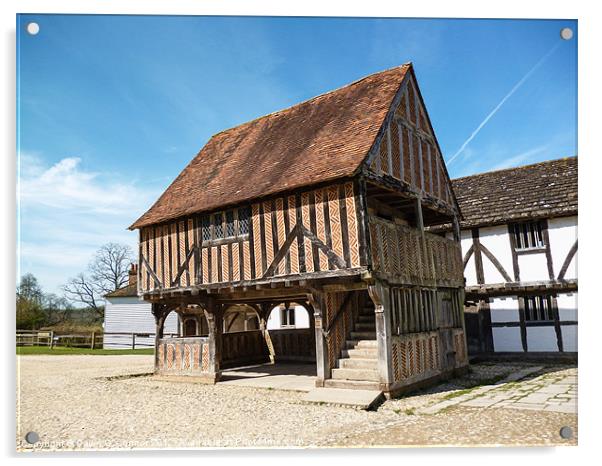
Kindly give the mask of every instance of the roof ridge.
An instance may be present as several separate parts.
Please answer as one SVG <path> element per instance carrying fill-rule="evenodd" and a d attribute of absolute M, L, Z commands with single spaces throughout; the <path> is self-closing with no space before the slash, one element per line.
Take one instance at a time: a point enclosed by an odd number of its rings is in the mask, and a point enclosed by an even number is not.
<path fill-rule="evenodd" d="M 356 80 L 334 89 L 324 92 L 292 105 L 257 117 L 253 119 L 220 131 L 214 134 L 209 138 L 210 140 L 224 133 L 226 133 L 232 130 L 240 128 L 258 121 L 265 118 L 290 111 L 295 108 L 332 94 L 359 84 L 369 78 L 386 73 L 387 72 L 407 67 L 412 67 L 412 63 L 411 61 L 390 68 L 366 75 Z"/>
<path fill-rule="evenodd" d="M 453 182 L 473 177 L 492 174 L 508 171 L 525 169 L 533 167 L 539 165 L 552 164 L 550 163 L 566 160 L 577 159 L 579 155 L 574 155 L 572 156 L 562 157 L 554 159 L 537 162 L 531 164 L 523 165 L 515 167 L 511 167 L 488 171 L 481 172 L 470 175 L 462 176 L 464 177 L 453 178 L 451 181 Z"/>

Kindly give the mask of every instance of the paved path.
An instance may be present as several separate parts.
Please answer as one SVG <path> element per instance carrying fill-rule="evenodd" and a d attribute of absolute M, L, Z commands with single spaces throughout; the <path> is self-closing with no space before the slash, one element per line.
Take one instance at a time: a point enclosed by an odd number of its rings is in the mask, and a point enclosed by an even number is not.
<path fill-rule="evenodd" d="M 424 414 L 434 414 L 452 406 L 459 406 L 479 408 L 505 408 L 549 411 L 573 414 L 577 414 L 577 368 L 573 368 L 557 371 L 546 372 L 537 376 L 533 376 L 542 371 L 543 367 L 529 367 L 512 374 L 504 380 L 496 384 L 480 386 L 474 389 L 457 392 L 458 396 L 449 395 L 447 399 L 420 410 Z"/>
<path fill-rule="evenodd" d="M 234 385 L 257 388 L 285 390 L 305 392 L 309 392 L 315 389 L 316 370 L 315 365 L 309 364 L 260 364 L 241 368 L 233 369 L 224 371 L 218 385 Z"/>

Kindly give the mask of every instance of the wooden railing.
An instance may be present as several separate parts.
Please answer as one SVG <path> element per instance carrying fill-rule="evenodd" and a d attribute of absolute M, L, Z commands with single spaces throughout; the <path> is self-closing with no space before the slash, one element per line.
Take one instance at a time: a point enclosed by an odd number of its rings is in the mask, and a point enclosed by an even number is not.
<path fill-rule="evenodd" d="M 155 360 L 155 372 L 161 374 L 188 375 L 200 375 L 211 371 L 211 367 L 209 359 L 209 341 L 208 337 L 165 337 L 159 340 Z"/>
<path fill-rule="evenodd" d="M 125 332 L 106 332 L 72 333 L 61 333 L 53 331 L 23 330 L 16 330 L 16 346 L 45 346 L 50 348 L 59 347 L 87 348 L 94 349 L 113 349 L 120 348 L 129 349 L 134 349 L 142 347 L 147 348 L 154 348 L 155 333 Z M 110 342 L 105 341 L 107 336 L 112 336 L 114 341 Z M 165 334 L 166 337 L 173 337 L 178 336 L 175 334 Z"/>
<path fill-rule="evenodd" d="M 372 216 L 369 220 L 372 262 L 374 270 L 388 275 L 396 279 L 398 283 L 421 284 L 426 283 L 446 286 L 463 286 L 463 270 L 460 246 L 458 242 L 430 233 L 425 232 L 421 234 L 419 230 Z"/>

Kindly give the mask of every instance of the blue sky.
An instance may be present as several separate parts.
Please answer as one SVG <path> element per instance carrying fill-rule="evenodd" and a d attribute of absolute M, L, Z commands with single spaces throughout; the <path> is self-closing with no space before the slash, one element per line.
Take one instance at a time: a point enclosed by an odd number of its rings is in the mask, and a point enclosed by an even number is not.
<path fill-rule="evenodd" d="M 57 292 L 66 279 L 85 269 L 96 248 L 111 240 L 136 246 L 137 234 L 125 230 L 148 207 L 214 133 L 341 86 L 369 74 L 412 60 L 420 87 L 438 139 L 452 177 L 577 154 L 577 22 L 572 20 L 482 20 L 121 16 L 25 15 L 17 18 L 18 76 L 18 122 L 20 245 L 20 273 L 33 272 L 47 291 Z M 500 102 L 504 102 L 459 154 L 459 150 Z M 25 24 L 38 21 L 41 31 L 33 37 L 25 33 Z M 559 31 L 570 26 L 576 34 L 571 41 L 561 41 Z M 524 76 L 528 77 L 506 100 L 502 100 Z"/>

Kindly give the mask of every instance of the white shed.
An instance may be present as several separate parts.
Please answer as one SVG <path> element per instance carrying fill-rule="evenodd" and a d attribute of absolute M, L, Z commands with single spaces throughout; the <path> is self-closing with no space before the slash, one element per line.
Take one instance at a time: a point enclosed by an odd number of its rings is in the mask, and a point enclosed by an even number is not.
<path fill-rule="evenodd" d="M 151 304 L 140 299 L 137 294 L 137 288 L 135 280 L 130 279 L 130 284 L 105 296 L 104 334 L 102 346 L 106 349 L 125 349 L 133 347 L 137 349 L 148 348 L 154 348 L 155 320 L 151 312 Z M 179 326 L 178 315 L 174 312 L 169 315 L 165 323 L 164 330 L 165 335 L 173 334 L 177 336 Z"/>

